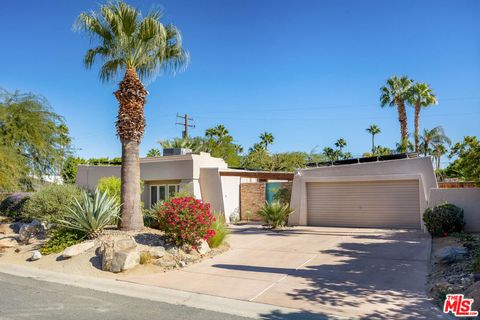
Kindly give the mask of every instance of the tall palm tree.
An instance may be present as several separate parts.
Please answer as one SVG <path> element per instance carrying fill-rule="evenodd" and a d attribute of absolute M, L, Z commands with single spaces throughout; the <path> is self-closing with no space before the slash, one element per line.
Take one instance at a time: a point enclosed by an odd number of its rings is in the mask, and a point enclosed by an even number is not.
<path fill-rule="evenodd" d="M 430 130 L 425 128 L 423 134 L 420 138 L 421 140 L 420 150 L 423 151 L 425 157 L 430 154 L 433 154 L 433 150 L 430 149 L 430 145 L 435 145 L 447 143 L 447 144 L 451 144 L 451 140 L 447 137 L 442 126 L 438 126 Z"/>
<path fill-rule="evenodd" d="M 274 138 L 272 134 L 268 132 L 265 132 L 260 135 L 261 143 L 264 147 L 266 149 L 268 149 L 268 145 L 272 144 L 274 140 Z"/>
<path fill-rule="evenodd" d="M 405 76 L 400 77 L 396 76 L 392 76 L 391 78 L 387 80 L 386 85 L 381 87 L 381 92 L 380 99 L 381 107 L 389 106 L 392 107 L 396 106 L 398 113 L 398 118 L 400 123 L 401 135 L 401 141 L 402 151 L 405 152 L 407 148 L 408 131 L 407 128 L 407 118 L 405 104 L 410 99 L 412 83 L 412 80 Z"/>
<path fill-rule="evenodd" d="M 433 153 L 434 159 L 436 166 L 436 172 L 439 172 L 441 163 L 441 157 L 445 154 L 447 153 L 447 148 L 443 143 L 433 144 Z"/>
<path fill-rule="evenodd" d="M 409 98 L 409 103 L 414 107 L 415 111 L 414 125 L 415 129 L 414 137 L 415 141 L 415 152 L 418 153 L 420 144 L 419 125 L 421 107 L 422 109 L 434 104 L 437 104 L 437 100 L 436 96 L 431 88 L 428 84 L 424 83 L 415 83 L 411 89 L 411 94 Z"/>
<path fill-rule="evenodd" d="M 381 133 L 381 129 L 375 124 L 371 124 L 366 130 L 368 132 L 372 135 L 372 153 L 375 153 L 375 142 L 374 138 L 376 134 L 380 134 Z"/>
<path fill-rule="evenodd" d="M 76 30 L 86 32 L 92 40 L 93 47 L 86 52 L 84 59 L 84 63 L 87 68 L 91 68 L 99 57 L 102 61 L 99 76 L 101 81 L 113 80 L 119 73 L 124 73 L 123 79 L 119 84 L 119 88 L 115 93 L 119 105 L 116 129 L 122 145 L 121 192 L 121 219 L 118 226 L 123 230 L 135 230 L 144 227 L 141 209 L 140 184 L 139 145 L 144 133 L 145 124 L 144 107 L 148 93 L 140 79 L 153 78 L 160 70 L 171 71 L 175 72 L 188 64 L 188 54 L 182 47 L 180 31 L 173 25 L 164 25 L 159 21 L 162 16 L 160 11 L 154 10 L 144 17 L 139 10 L 121 1 L 116 1 L 100 6 L 98 12 L 85 12 L 80 14 L 75 25 Z"/>

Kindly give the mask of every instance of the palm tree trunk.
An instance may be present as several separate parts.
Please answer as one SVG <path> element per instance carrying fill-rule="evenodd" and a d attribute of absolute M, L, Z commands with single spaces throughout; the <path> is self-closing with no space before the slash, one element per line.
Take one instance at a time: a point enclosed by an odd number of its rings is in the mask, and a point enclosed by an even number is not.
<path fill-rule="evenodd" d="M 415 134 L 415 152 L 418 153 L 419 151 L 419 123 L 420 109 L 421 107 L 419 103 L 416 103 L 415 106 L 415 116 L 414 120 Z"/>
<path fill-rule="evenodd" d="M 121 219 L 119 222 L 119 228 L 123 230 L 138 230 L 144 227 L 141 209 L 141 203 L 139 145 L 143 135 L 145 126 L 144 109 L 147 92 L 138 77 L 135 68 L 129 68 L 119 85 L 119 89 L 114 93 L 119 103 L 119 110 L 116 124 L 117 132 L 122 144 L 121 192 Z"/>
<path fill-rule="evenodd" d="M 125 230 L 138 230 L 144 228 L 143 217 L 141 210 L 141 192 L 140 173 L 139 150 L 139 143 L 136 141 L 131 140 L 127 141 L 123 141 L 122 144 L 121 191 L 121 201 L 122 205 L 121 210 L 121 219 L 119 222 L 120 229 Z"/>
<path fill-rule="evenodd" d="M 397 100 L 397 107 L 399 120 L 400 124 L 401 134 L 401 144 L 402 150 L 403 152 L 407 152 L 408 142 L 407 119 L 406 114 L 405 105 L 404 101 L 400 100 Z"/>
<path fill-rule="evenodd" d="M 374 135 L 373 133 L 372 135 L 372 154 L 373 154 L 375 150 Z"/>

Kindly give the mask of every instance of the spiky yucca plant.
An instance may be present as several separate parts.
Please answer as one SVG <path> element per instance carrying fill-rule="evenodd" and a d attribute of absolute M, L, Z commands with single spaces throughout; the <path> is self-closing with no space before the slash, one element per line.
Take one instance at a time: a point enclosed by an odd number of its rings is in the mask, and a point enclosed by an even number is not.
<path fill-rule="evenodd" d="M 119 220 L 120 206 L 118 200 L 115 196 L 111 197 L 108 196 L 107 192 L 102 193 L 97 188 L 94 194 L 90 195 L 87 191 L 83 190 L 80 200 L 74 198 L 70 207 L 67 207 L 68 211 L 64 218 L 58 221 L 60 225 L 64 226 L 66 228 L 80 231 L 86 234 L 90 238 L 96 238 L 102 230 L 108 225 L 115 223 L 118 218 Z"/>
<path fill-rule="evenodd" d="M 294 210 L 289 207 L 289 204 L 283 204 L 279 202 L 272 202 L 268 203 L 260 210 L 256 213 L 263 219 L 266 224 L 270 226 L 274 229 L 285 226 L 287 222 L 289 216 Z"/>
<path fill-rule="evenodd" d="M 180 31 L 172 24 L 165 25 L 161 23 L 162 13 L 157 10 L 153 10 L 146 16 L 142 16 L 141 12 L 132 6 L 120 1 L 112 1 L 107 4 L 101 6 L 98 12 L 93 11 L 80 14 L 75 25 L 77 30 L 86 32 L 92 39 L 93 47 L 87 51 L 84 61 L 86 67 L 91 68 L 98 59 L 103 60 L 99 76 L 102 81 L 108 81 L 114 79 L 120 73 L 124 73 L 124 77 L 115 93 L 119 106 L 116 125 L 117 133 L 122 145 L 121 193 L 122 213 L 122 219 L 119 226 L 122 230 L 138 230 L 144 226 L 141 209 L 140 182 L 139 145 L 144 133 L 145 127 L 144 107 L 148 93 L 141 79 L 154 77 L 161 70 L 179 70 L 188 63 L 188 54 L 182 47 Z"/>

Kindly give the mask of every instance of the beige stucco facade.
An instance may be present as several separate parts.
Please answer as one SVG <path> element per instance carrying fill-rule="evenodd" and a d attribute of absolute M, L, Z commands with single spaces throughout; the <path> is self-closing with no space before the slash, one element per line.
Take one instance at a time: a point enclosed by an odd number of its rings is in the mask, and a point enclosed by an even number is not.
<path fill-rule="evenodd" d="M 294 177 L 291 202 L 291 207 L 295 210 L 289 219 L 289 224 L 294 225 L 307 225 L 307 214 L 308 210 L 307 205 L 307 183 L 330 182 L 357 182 L 417 180 L 418 182 L 419 210 L 418 215 L 419 227 L 423 227 L 421 220 L 421 215 L 428 206 L 428 199 L 431 188 L 437 188 L 437 183 L 432 164 L 431 158 L 427 157 L 384 161 L 335 166 L 312 168 L 297 170 Z"/>
<path fill-rule="evenodd" d="M 161 185 L 179 185 L 181 191 L 187 191 L 197 198 L 202 200 L 211 204 L 213 210 L 224 213 L 228 221 L 231 214 L 238 213 L 239 207 L 240 177 L 220 177 L 220 171 L 229 170 L 227 165 L 223 159 L 211 157 L 209 153 L 201 153 L 199 154 L 192 154 L 151 158 L 142 158 L 140 161 L 140 171 L 141 179 L 144 183 L 144 190 L 142 194 L 142 200 L 146 208 L 149 208 L 151 203 L 150 194 L 150 186 Z M 91 189 L 96 188 L 99 179 L 103 177 L 120 177 L 121 166 L 101 166 L 81 165 L 78 168 L 77 179 L 77 185 Z"/>

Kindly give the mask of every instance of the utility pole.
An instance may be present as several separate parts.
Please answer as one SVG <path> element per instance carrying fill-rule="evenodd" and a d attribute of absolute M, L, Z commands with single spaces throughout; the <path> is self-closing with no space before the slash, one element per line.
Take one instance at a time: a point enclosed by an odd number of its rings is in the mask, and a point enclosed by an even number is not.
<path fill-rule="evenodd" d="M 176 125 L 180 125 L 184 127 L 183 135 L 183 139 L 188 140 L 188 128 L 195 128 L 195 125 L 189 124 L 189 121 L 193 121 L 193 118 L 188 117 L 188 114 L 180 115 L 177 114 L 176 116 L 177 118 L 181 118 L 183 121 L 183 123 L 180 123 L 176 122 Z"/>

